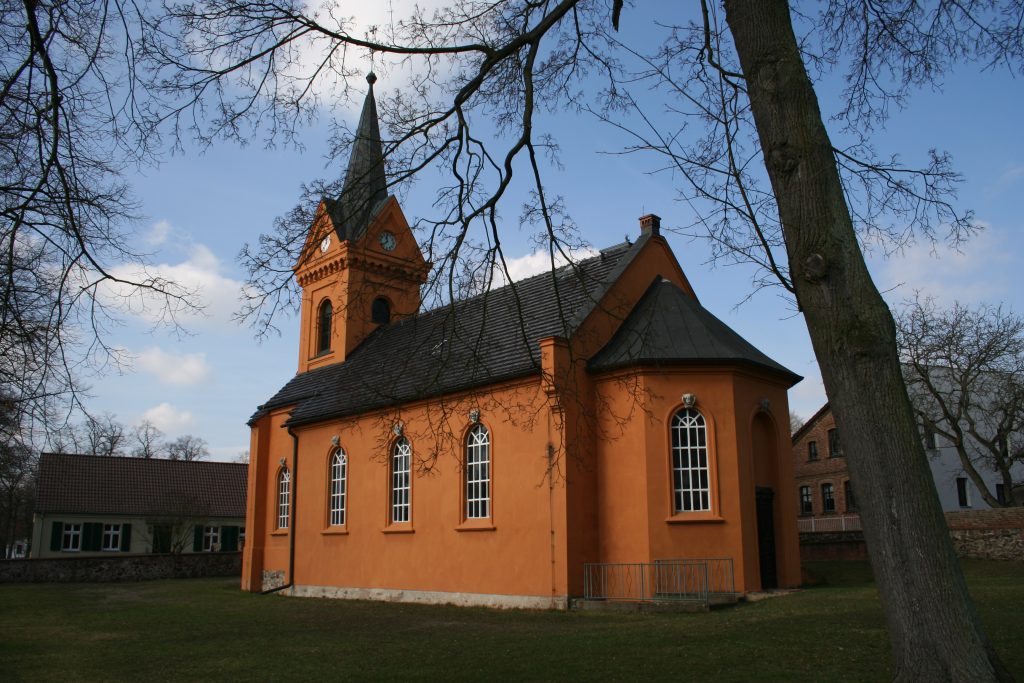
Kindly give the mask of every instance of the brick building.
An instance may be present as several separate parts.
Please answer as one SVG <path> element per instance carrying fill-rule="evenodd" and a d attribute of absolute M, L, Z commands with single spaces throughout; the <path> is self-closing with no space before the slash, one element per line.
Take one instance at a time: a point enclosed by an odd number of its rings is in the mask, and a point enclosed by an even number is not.
<path fill-rule="evenodd" d="M 827 403 L 793 435 L 793 453 L 797 498 L 795 502 L 800 531 L 839 531 L 860 529 L 860 523 L 855 494 L 852 488 L 842 447 L 842 441 L 828 403 Z"/>

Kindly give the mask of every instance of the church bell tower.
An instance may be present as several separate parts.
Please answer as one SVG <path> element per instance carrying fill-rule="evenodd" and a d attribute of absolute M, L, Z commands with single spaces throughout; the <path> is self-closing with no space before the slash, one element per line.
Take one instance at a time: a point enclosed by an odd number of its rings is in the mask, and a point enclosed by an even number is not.
<path fill-rule="evenodd" d="M 424 259 L 396 198 L 388 193 L 382 145 L 373 88 L 376 78 L 372 72 L 366 77 L 369 86 L 360 117 L 341 194 L 336 198 L 324 197 L 318 206 L 313 222 L 294 272 L 302 291 L 298 372 L 303 372 L 343 361 L 377 328 L 416 314 L 420 306 L 420 287 L 425 281 L 431 265 Z"/>

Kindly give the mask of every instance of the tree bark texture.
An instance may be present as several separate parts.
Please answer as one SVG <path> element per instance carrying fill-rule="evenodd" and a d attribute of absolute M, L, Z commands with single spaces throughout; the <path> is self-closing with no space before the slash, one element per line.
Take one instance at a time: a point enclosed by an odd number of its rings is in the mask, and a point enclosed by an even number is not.
<path fill-rule="evenodd" d="M 739 56 L 768 173 L 777 202 L 798 302 L 801 306 L 846 454 L 891 642 L 895 681 L 969 681 L 1012 680 L 991 646 L 968 593 L 934 486 L 899 366 L 893 318 L 870 277 L 857 240 L 830 143 L 813 88 L 801 59 L 786 0 L 725 0 L 726 18 Z"/>

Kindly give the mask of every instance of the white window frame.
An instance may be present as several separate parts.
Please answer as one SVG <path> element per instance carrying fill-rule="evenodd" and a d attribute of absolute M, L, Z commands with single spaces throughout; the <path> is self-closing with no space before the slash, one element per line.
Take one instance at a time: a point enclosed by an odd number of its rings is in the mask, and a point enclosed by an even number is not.
<path fill-rule="evenodd" d="M 278 507 L 277 528 L 281 530 L 285 530 L 289 529 L 290 515 L 291 481 L 291 474 L 289 469 L 286 467 L 280 471 L 278 478 Z"/>
<path fill-rule="evenodd" d="M 103 532 L 101 550 L 107 552 L 120 551 L 122 528 L 122 524 L 103 524 Z"/>
<path fill-rule="evenodd" d="M 809 485 L 801 485 L 799 488 L 800 512 L 801 515 L 813 515 L 813 488 Z M 808 503 L 805 509 L 804 503 Z"/>
<path fill-rule="evenodd" d="M 390 477 L 390 523 L 408 523 L 411 519 L 411 444 L 407 438 L 401 436 L 393 445 L 391 454 L 389 471 Z"/>
<path fill-rule="evenodd" d="M 465 514 L 467 519 L 486 519 L 491 517 L 490 501 L 491 495 L 490 454 L 490 442 L 488 430 L 482 425 L 477 424 L 469 431 L 466 441 L 465 464 L 465 491 L 466 507 Z"/>
<path fill-rule="evenodd" d="M 343 448 L 339 447 L 332 453 L 330 464 L 329 505 L 329 526 L 344 526 L 346 522 L 347 469 L 347 455 Z"/>
<path fill-rule="evenodd" d="M 673 514 L 712 511 L 711 496 L 709 451 L 707 437 L 707 422 L 701 412 L 692 408 L 682 408 L 674 414 L 671 423 L 670 443 L 673 493 Z"/>
<path fill-rule="evenodd" d="M 203 539 L 202 552 L 218 552 L 220 549 L 221 527 L 217 526 L 204 526 L 203 533 Z"/>
<path fill-rule="evenodd" d="M 64 523 L 63 527 L 61 548 L 62 552 L 81 552 L 82 530 L 82 523 Z"/>
<path fill-rule="evenodd" d="M 836 488 L 834 483 L 828 482 L 821 483 L 822 507 L 822 514 L 836 513 L 838 510 L 836 499 Z M 826 486 L 829 493 L 826 496 Z M 828 506 L 831 500 L 831 508 Z"/>

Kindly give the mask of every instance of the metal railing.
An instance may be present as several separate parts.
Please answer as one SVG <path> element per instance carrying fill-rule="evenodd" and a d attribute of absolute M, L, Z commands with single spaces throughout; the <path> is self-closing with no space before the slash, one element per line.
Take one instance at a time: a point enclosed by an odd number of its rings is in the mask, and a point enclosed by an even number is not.
<path fill-rule="evenodd" d="M 858 531 L 862 530 L 861 521 L 859 515 L 846 515 L 835 517 L 820 517 L 798 518 L 798 528 L 799 532 L 818 532 L 825 533 L 829 532 Z"/>
<path fill-rule="evenodd" d="M 700 558 L 698 559 L 678 559 L 656 560 L 654 564 L 660 564 L 680 562 L 703 562 L 707 568 L 708 593 L 712 595 L 735 596 L 735 587 L 732 558 Z"/>
<path fill-rule="evenodd" d="M 731 558 L 712 558 L 708 559 L 680 559 L 658 560 L 652 563 L 588 563 L 584 565 L 584 599 L 589 600 L 648 602 L 665 601 L 690 602 L 708 605 L 712 595 L 734 595 L 733 567 Z"/>

